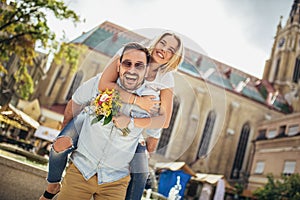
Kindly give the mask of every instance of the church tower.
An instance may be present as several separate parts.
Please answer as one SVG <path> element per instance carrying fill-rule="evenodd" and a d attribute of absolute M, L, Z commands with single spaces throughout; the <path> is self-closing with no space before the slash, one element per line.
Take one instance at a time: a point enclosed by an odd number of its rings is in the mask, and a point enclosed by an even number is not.
<path fill-rule="evenodd" d="M 300 112 L 300 102 L 299 98 L 300 94 L 300 32 L 300 0 L 294 0 L 290 13 L 289 17 L 284 27 L 282 27 L 282 16 L 277 27 L 276 36 L 275 36 L 270 58 L 266 62 L 264 71 L 263 75 L 263 79 L 268 80 L 275 88 L 278 91 L 285 96 L 286 99 L 292 106 L 295 112 Z"/>

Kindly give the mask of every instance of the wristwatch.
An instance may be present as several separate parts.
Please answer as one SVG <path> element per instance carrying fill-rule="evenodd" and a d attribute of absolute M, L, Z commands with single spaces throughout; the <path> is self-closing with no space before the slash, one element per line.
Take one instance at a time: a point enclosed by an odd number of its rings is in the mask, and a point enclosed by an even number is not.
<path fill-rule="evenodd" d="M 131 116 L 130 121 L 128 125 L 128 127 L 130 130 L 134 128 L 134 118 L 132 117 Z"/>

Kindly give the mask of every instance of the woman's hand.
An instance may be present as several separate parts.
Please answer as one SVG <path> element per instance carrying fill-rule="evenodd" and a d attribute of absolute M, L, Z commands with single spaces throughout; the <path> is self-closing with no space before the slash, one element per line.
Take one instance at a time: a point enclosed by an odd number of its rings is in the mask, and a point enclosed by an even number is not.
<path fill-rule="evenodd" d="M 147 111 L 147 112 L 151 114 L 158 113 L 160 106 L 160 101 L 158 100 L 154 100 L 156 97 L 153 95 L 146 95 L 148 96 L 137 97 L 136 104 L 137 105 L 141 108 Z"/>
<path fill-rule="evenodd" d="M 127 116 L 121 113 L 120 112 L 118 116 L 114 116 L 112 119 L 114 123 L 117 128 L 122 129 L 127 128 L 129 123 L 130 123 L 130 117 Z"/>

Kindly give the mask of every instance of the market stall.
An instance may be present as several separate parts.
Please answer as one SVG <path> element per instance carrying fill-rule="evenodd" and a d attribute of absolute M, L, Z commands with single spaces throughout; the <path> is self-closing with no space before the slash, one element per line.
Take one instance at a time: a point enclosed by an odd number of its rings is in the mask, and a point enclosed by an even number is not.
<path fill-rule="evenodd" d="M 31 137 L 36 129 L 39 127 L 39 123 L 28 115 L 20 110 L 14 107 L 12 104 L 7 105 L 4 110 L 3 107 L 0 111 L 0 132 L 1 138 L 0 142 L 3 142 L 11 144 L 16 145 L 26 150 L 30 151 L 33 147 Z"/>
<path fill-rule="evenodd" d="M 202 200 L 213 199 L 215 200 L 224 199 L 225 195 L 228 190 L 233 191 L 234 189 L 226 180 L 223 175 L 215 174 L 196 173 L 184 162 L 161 162 L 155 164 L 154 168 L 159 177 L 158 180 L 158 193 L 168 199 L 172 188 L 180 188 L 179 195 L 181 199 L 194 200 Z M 180 181 L 178 185 L 178 176 Z"/>

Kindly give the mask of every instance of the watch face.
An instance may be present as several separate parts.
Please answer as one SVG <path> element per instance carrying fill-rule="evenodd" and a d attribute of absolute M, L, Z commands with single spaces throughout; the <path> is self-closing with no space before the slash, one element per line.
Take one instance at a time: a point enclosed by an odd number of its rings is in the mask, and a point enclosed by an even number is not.
<path fill-rule="evenodd" d="M 279 41 L 278 46 L 281 47 L 282 47 L 285 41 L 285 38 L 281 38 Z"/>

